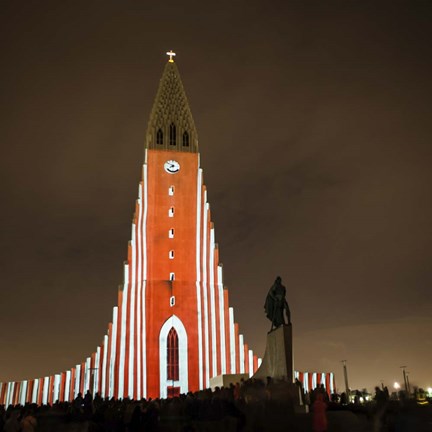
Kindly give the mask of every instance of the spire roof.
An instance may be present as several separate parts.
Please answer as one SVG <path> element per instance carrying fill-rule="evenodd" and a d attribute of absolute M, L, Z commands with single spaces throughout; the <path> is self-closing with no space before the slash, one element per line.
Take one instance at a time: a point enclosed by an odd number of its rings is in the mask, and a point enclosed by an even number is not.
<path fill-rule="evenodd" d="M 170 60 L 166 64 L 161 78 L 156 96 L 151 112 L 146 135 L 146 148 L 151 149 L 170 150 L 190 152 L 198 152 L 198 137 L 193 118 L 180 76 L 178 69 L 171 56 Z"/>

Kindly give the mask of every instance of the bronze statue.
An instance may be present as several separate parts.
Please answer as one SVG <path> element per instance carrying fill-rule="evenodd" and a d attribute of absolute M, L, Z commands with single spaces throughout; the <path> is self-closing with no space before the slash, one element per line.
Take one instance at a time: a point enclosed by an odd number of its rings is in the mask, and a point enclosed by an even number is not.
<path fill-rule="evenodd" d="M 281 281 L 281 277 L 278 276 L 275 281 L 273 285 L 270 289 L 267 295 L 264 307 L 267 318 L 271 321 L 272 325 L 270 331 L 281 326 L 282 325 L 286 324 L 285 319 L 284 311 L 286 311 L 287 318 L 288 324 L 291 324 L 290 317 L 290 312 L 288 304 L 285 297 L 286 293 L 286 288 L 282 285 Z"/>

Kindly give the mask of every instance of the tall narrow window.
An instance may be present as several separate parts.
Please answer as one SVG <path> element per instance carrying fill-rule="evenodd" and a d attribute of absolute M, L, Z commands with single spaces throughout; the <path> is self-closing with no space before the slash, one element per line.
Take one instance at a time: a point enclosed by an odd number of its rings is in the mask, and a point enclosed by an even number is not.
<path fill-rule="evenodd" d="M 163 133 L 161 129 L 159 128 L 156 135 L 156 143 L 159 144 L 163 144 Z"/>
<path fill-rule="evenodd" d="M 178 335 L 173 326 L 168 334 L 167 341 L 167 380 L 179 380 L 179 342 Z"/>
<path fill-rule="evenodd" d="M 170 145 L 175 146 L 176 144 L 176 127 L 174 123 L 172 123 L 170 124 L 169 133 L 169 137 Z"/>
<path fill-rule="evenodd" d="M 183 135 L 183 146 L 188 147 L 189 147 L 189 135 L 187 131 L 185 131 Z"/>
<path fill-rule="evenodd" d="M 174 250 L 170 250 L 169 253 L 169 259 L 174 259 Z"/>
<path fill-rule="evenodd" d="M 170 207 L 169 211 L 168 212 L 168 216 L 170 217 L 174 217 L 174 207 Z"/>
<path fill-rule="evenodd" d="M 168 194 L 169 196 L 173 196 L 174 194 L 175 189 L 173 185 L 171 185 L 168 190 Z"/>
<path fill-rule="evenodd" d="M 174 281 L 175 279 L 175 273 L 173 272 L 171 272 L 169 278 L 170 281 Z"/>
<path fill-rule="evenodd" d="M 168 236 L 169 234 L 169 238 L 174 238 L 174 230 L 172 227 L 169 231 Z"/>

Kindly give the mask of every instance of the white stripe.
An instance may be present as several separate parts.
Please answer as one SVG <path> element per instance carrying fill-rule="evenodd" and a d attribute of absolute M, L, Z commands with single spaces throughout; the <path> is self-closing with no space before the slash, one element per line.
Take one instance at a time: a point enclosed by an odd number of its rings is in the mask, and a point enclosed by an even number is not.
<path fill-rule="evenodd" d="M 66 371 L 65 382 L 65 390 L 64 401 L 67 402 L 69 401 L 70 390 L 71 378 L 71 371 Z"/>
<path fill-rule="evenodd" d="M 231 370 L 231 374 L 235 374 L 236 372 L 236 345 L 235 336 L 234 315 L 234 311 L 232 307 L 229 307 L 229 319 L 230 341 L 230 356 Z"/>
<path fill-rule="evenodd" d="M 9 384 L 8 382 L 7 394 L 6 398 L 6 402 L 5 406 L 6 408 L 10 405 L 12 404 L 13 392 L 15 384 L 14 382 L 10 382 Z"/>
<path fill-rule="evenodd" d="M 131 275 L 130 292 L 131 296 L 130 309 L 129 342 L 129 371 L 128 396 L 133 400 L 134 384 L 134 363 L 135 357 L 134 353 L 135 331 L 135 293 L 136 263 L 135 228 L 136 230 L 135 224 L 132 224 L 131 256 Z"/>
<path fill-rule="evenodd" d="M 209 285 L 210 293 L 211 315 L 212 346 L 212 377 L 217 376 L 217 360 L 216 319 L 215 296 L 215 288 L 214 265 L 215 267 L 214 258 L 214 250 L 215 246 L 214 235 L 214 229 L 210 229 L 209 263 L 210 273 Z M 207 203 L 207 212 L 209 212 L 211 207 Z"/>
<path fill-rule="evenodd" d="M 198 360 L 199 382 L 199 390 L 203 390 L 203 367 L 202 334 L 202 315 L 201 292 L 201 277 L 200 270 L 201 264 L 200 259 L 201 249 L 201 205 L 202 183 L 202 170 L 198 167 L 197 182 L 197 220 L 196 224 L 197 228 L 196 233 L 196 281 L 197 309 L 198 340 Z"/>
<path fill-rule="evenodd" d="M 126 335 L 127 329 L 126 325 L 127 313 L 128 288 L 129 278 L 129 268 L 128 264 L 124 264 L 124 281 L 122 301 L 121 328 L 119 329 L 120 333 L 120 350 L 119 361 L 118 384 L 118 394 L 115 396 L 119 399 L 123 399 L 124 393 L 124 385 L 125 363 L 125 355 Z"/>
<path fill-rule="evenodd" d="M 112 336 L 110 334 L 111 342 L 111 351 L 109 369 L 109 385 L 108 394 L 111 399 L 114 395 L 115 373 L 115 360 L 116 356 L 117 336 L 118 309 L 119 308 L 114 306 L 113 311 Z"/>
<path fill-rule="evenodd" d="M 48 403 L 48 393 L 49 381 L 49 377 L 45 377 L 44 380 L 44 385 L 42 399 L 42 404 L 45 405 Z"/>
<path fill-rule="evenodd" d="M 245 367 L 244 348 L 244 339 L 243 335 L 240 334 L 239 337 L 239 353 L 240 369 L 240 373 L 245 373 Z"/>
<path fill-rule="evenodd" d="M 203 276 L 202 280 L 203 285 L 204 315 L 204 320 L 205 330 L 204 335 L 206 356 L 205 361 L 205 383 L 204 385 L 207 389 L 210 385 L 210 380 L 209 347 L 208 307 L 207 284 L 207 215 L 206 206 L 207 194 L 204 190 L 203 215 L 203 226 L 202 230 L 203 242 L 202 256 L 203 268 Z"/>
<path fill-rule="evenodd" d="M 188 346 L 186 329 L 180 319 L 173 314 L 164 324 L 161 329 L 159 337 L 159 351 L 160 373 L 160 398 L 167 398 L 167 386 L 180 387 L 180 391 L 183 395 L 188 392 Z M 179 380 L 177 381 L 167 380 L 167 340 L 168 334 L 173 326 L 176 331 L 178 336 L 179 348 Z"/>
<path fill-rule="evenodd" d="M 262 362 L 262 358 L 258 358 L 257 364 L 259 369 L 260 365 L 261 367 Z"/>
<path fill-rule="evenodd" d="M 252 377 L 253 375 L 253 354 L 252 350 L 249 349 L 248 353 L 249 359 L 249 377 Z"/>
<path fill-rule="evenodd" d="M 330 373 L 330 392 L 333 394 L 335 392 L 333 382 L 334 377 L 333 373 Z"/>
<path fill-rule="evenodd" d="M 82 365 L 78 364 L 75 369 L 75 384 L 74 393 L 74 397 L 75 399 L 80 391 L 80 382 L 81 366 Z"/>
<path fill-rule="evenodd" d="M 85 394 L 88 391 L 86 390 L 90 390 L 90 384 L 91 364 L 91 359 L 89 356 L 86 360 L 85 364 L 84 379 L 84 387 L 83 389 Z"/>
<path fill-rule="evenodd" d="M 35 379 L 34 382 L 31 401 L 33 403 L 37 403 L 38 390 L 39 386 L 39 379 Z"/>
<path fill-rule="evenodd" d="M 100 361 L 101 347 L 99 346 L 98 345 L 95 357 L 95 362 L 93 374 L 93 387 L 92 392 L 93 396 L 98 392 L 99 382 L 101 376 L 102 376 L 100 364 Z"/>
<path fill-rule="evenodd" d="M 60 388 L 61 376 L 60 374 L 56 374 L 54 377 L 53 396 L 53 403 L 56 403 L 60 398 Z"/>
<path fill-rule="evenodd" d="M 136 285 L 137 283 L 137 311 L 138 311 L 136 319 L 137 343 L 137 375 L 136 379 L 137 393 L 137 399 L 140 400 L 141 398 L 141 341 L 141 321 L 142 299 L 142 229 L 142 214 L 143 210 L 142 205 L 142 186 L 140 183 L 139 187 L 138 210 L 137 233 L 137 245 L 138 249 L 137 266 L 138 271 Z"/>
<path fill-rule="evenodd" d="M 28 381 L 23 381 L 21 385 L 20 392 L 20 396 L 19 403 L 23 406 L 25 405 L 26 401 L 26 396 L 28 384 Z"/>
<path fill-rule="evenodd" d="M 222 267 L 220 264 L 218 267 L 218 278 L 219 300 L 220 326 L 221 356 L 221 373 L 226 375 L 226 351 L 225 328 L 225 316 L 224 295 L 223 284 L 222 271 Z"/>
<path fill-rule="evenodd" d="M 143 164 L 143 183 L 144 187 L 143 204 L 142 239 L 142 246 L 143 254 L 142 258 L 143 264 L 143 273 L 142 292 L 141 296 L 142 300 L 141 312 L 142 322 L 142 335 L 141 341 L 142 345 L 141 350 L 143 358 L 141 367 L 142 369 L 142 379 L 143 383 L 142 394 L 142 398 L 147 398 L 147 379 L 146 364 L 147 366 L 146 357 L 146 291 L 147 269 L 147 232 L 146 232 L 148 200 L 148 191 L 147 168 L 147 164 Z M 147 162 L 147 149 L 145 152 L 145 159 Z"/>
<path fill-rule="evenodd" d="M 103 348 L 104 346 L 102 365 L 102 369 L 101 374 L 102 378 L 101 389 L 101 397 L 104 398 L 107 396 L 106 389 L 106 377 L 107 369 L 108 341 L 108 337 L 106 334 L 104 337 Z"/>

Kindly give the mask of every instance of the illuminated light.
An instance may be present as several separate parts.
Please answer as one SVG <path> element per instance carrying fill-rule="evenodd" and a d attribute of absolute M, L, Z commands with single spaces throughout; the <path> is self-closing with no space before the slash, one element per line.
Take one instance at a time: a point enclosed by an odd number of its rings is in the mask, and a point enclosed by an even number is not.
<path fill-rule="evenodd" d="M 188 389 L 188 362 L 187 347 L 188 343 L 186 330 L 181 320 L 176 315 L 172 315 L 162 326 L 159 336 L 159 351 L 160 373 L 160 394 L 161 398 L 167 398 L 167 390 L 169 386 L 180 387 L 180 393 L 187 393 Z M 168 380 L 167 375 L 167 349 L 168 335 L 172 327 L 177 332 L 178 338 L 179 362 L 179 380 Z"/>
<path fill-rule="evenodd" d="M 60 394 L 60 384 L 61 376 L 60 374 L 56 374 L 54 377 L 53 396 L 53 403 L 54 403 L 59 400 Z"/>
<path fill-rule="evenodd" d="M 244 338 L 242 334 L 240 334 L 239 337 L 239 352 L 240 368 L 240 372 L 241 374 L 245 373 L 245 367 L 244 348 Z"/>
<path fill-rule="evenodd" d="M 23 381 L 21 386 L 20 393 L 19 401 L 20 405 L 24 406 L 26 402 L 26 395 L 27 391 L 28 383 L 27 381 Z"/>
<path fill-rule="evenodd" d="M 393 386 L 395 390 L 399 390 L 400 388 L 400 384 L 397 382 L 395 382 Z"/>
<path fill-rule="evenodd" d="M 80 391 L 80 382 L 81 370 L 81 366 L 82 365 L 78 364 L 75 369 L 75 384 L 74 393 L 74 397 L 75 399 Z"/>
<path fill-rule="evenodd" d="M 176 56 L 176 52 L 175 54 L 171 49 L 169 52 L 165 52 L 167 53 L 165 54 L 169 56 L 169 61 L 170 63 L 174 63 L 173 57 Z"/>
<path fill-rule="evenodd" d="M 143 306 L 140 313 L 142 319 L 141 323 L 142 331 L 141 347 L 139 352 L 142 354 L 141 377 L 142 375 L 142 397 L 147 398 L 147 374 L 146 370 L 147 366 L 146 335 L 146 309 L 145 305 L 146 293 L 147 265 L 147 228 L 148 194 L 148 180 L 147 176 L 148 172 L 146 163 L 143 166 L 143 183 L 144 187 L 143 196 L 143 202 L 144 204 L 142 220 L 142 239 L 143 261 L 142 267 L 143 269 L 142 274 L 142 282 L 141 303 Z M 146 161 L 147 161 L 147 148 L 145 154 Z"/>
<path fill-rule="evenodd" d="M 129 265 L 125 263 L 124 268 L 124 285 L 122 302 L 121 319 L 120 327 L 118 330 L 120 333 L 120 354 L 119 358 L 118 379 L 118 393 L 116 397 L 123 400 L 124 394 L 125 363 L 126 355 L 126 335 L 128 330 L 127 327 L 127 309 L 128 299 L 129 269 Z"/>
<path fill-rule="evenodd" d="M 35 379 L 34 382 L 31 401 L 33 403 L 37 403 L 37 399 L 39 383 L 39 379 Z"/>
<path fill-rule="evenodd" d="M 102 378 L 101 387 L 101 395 L 102 397 L 106 397 L 106 378 L 108 355 L 108 337 L 106 334 L 104 337 L 103 347 L 104 345 L 102 364 L 102 369 L 101 380 Z"/>
<path fill-rule="evenodd" d="M 360 403 L 363 403 L 364 402 L 364 398 L 362 397 L 359 398 Z"/>
<path fill-rule="evenodd" d="M 113 311 L 112 334 L 110 335 L 111 341 L 111 354 L 109 370 L 109 384 L 108 395 L 111 399 L 114 395 L 115 371 L 115 363 L 117 347 L 117 334 L 118 312 L 118 307 L 113 307 Z"/>
<path fill-rule="evenodd" d="M 130 290 L 130 304 L 129 315 L 130 319 L 129 326 L 129 343 L 128 384 L 127 394 L 129 398 L 133 399 L 134 393 L 134 383 L 135 379 L 134 374 L 134 361 L 135 357 L 134 352 L 135 344 L 135 306 L 136 300 L 135 296 L 136 276 L 136 226 L 133 222 L 132 226 L 131 245 L 131 279 L 128 285 L 128 289 Z"/>
<path fill-rule="evenodd" d="M 70 388 L 71 380 L 71 371 L 69 370 L 70 371 L 66 371 L 65 386 L 65 392 L 64 401 L 67 402 L 69 401 Z"/>
<path fill-rule="evenodd" d="M 225 309 L 224 302 L 223 281 L 223 277 L 222 266 L 218 265 L 218 278 L 219 300 L 219 305 L 220 319 L 219 317 L 220 324 L 221 354 L 221 373 L 226 375 L 226 351 L 225 328 L 226 325 L 225 320 Z"/>
<path fill-rule="evenodd" d="M 42 400 L 42 404 L 45 405 L 48 403 L 48 399 L 49 381 L 50 377 L 45 377 L 44 380 L 43 393 Z"/>
<path fill-rule="evenodd" d="M 216 314 L 215 297 L 215 293 L 214 260 L 214 250 L 215 246 L 214 235 L 214 229 L 210 229 L 210 249 L 209 254 L 210 280 L 209 284 L 210 294 L 211 316 L 212 345 L 212 375 L 213 377 L 217 375 L 217 351 L 216 328 Z M 210 207 L 207 202 L 206 207 L 207 211 L 210 212 Z"/>
<path fill-rule="evenodd" d="M 258 368 L 261 366 L 262 362 L 262 358 L 259 358 L 258 356 L 257 362 Z"/>
<path fill-rule="evenodd" d="M 248 351 L 249 373 L 249 377 L 252 377 L 253 373 L 253 351 L 249 349 Z"/>
<path fill-rule="evenodd" d="M 202 280 L 203 286 L 203 297 L 204 305 L 203 303 L 204 315 L 204 325 L 205 333 L 204 331 L 205 351 L 205 387 L 208 388 L 210 380 L 210 362 L 209 358 L 210 354 L 209 343 L 209 333 L 208 306 L 207 283 L 207 214 L 206 207 L 207 197 L 207 193 L 205 190 L 202 204 L 203 218 L 202 230 L 203 242 L 202 252 L 203 272 Z"/>
<path fill-rule="evenodd" d="M 196 226 L 196 285 L 197 307 L 197 318 L 198 340 L 198 349 L 199 371 L 199 388 L 201 391 L 204 387 L 203 382 L 203 362 L 202 329 L 202 314 L 201 285 L 201 276 L 200 272 L 201 268 L 200 256 L 201 246 L 201 209 L 202 179 L 202 171 L 199 167 L 197 175 L 197 188 L 196 211 L 196 217 L 197 221 Z M 174 186 L 170 186 L 170 191 L 172 187 L 172 193 L 169 192 L 170 195 L 174 195 Z"/>
<path fill-rule="evenodd" d="M 235 337 L 234 316 L 234 311 L 232 307 L 229 307 L 229 320 L 230 342 L 230 356 L 231 370 L 231 374 L 235 374 L 236 372 L 236 362 Z"/>

